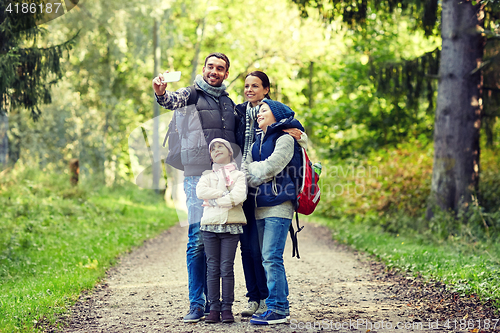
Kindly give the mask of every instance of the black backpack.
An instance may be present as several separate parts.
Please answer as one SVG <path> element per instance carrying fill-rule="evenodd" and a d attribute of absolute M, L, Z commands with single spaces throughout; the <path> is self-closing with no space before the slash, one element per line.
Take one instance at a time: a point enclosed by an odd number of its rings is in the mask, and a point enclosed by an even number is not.
<path fill-rule="evenodd" d="M 179 130 L 186 126 L 184 123 L 177 125 L 176 116 L 174 110 L 174 114 L 170 123 L 166 134 L 164 139 L 163 146 L 164 148 L 168 139 L 169 150 L 165 162 L 175 168 L 180 170 L 184 170 L 184 167 L 181 161 L 181 135 Z M 193 84 L 188 87 L 191 91 L 190 96 L 187 102 L 186 106 L 196 104 L 198 100 L 198 94 Z M 184 119 L 188 119 L 185 116 Z"/>

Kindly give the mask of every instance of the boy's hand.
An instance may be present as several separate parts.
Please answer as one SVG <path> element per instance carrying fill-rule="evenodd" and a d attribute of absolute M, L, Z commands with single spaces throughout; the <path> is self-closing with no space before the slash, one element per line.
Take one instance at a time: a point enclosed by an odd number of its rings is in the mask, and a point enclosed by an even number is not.
<path fill-rule="evenodd" d="M 162 73 L 161 73 L 156 77 L 154 78 L 152 82 L 153 88 L 156 94 L 156 95 L 161 96 L 165 94 L 167 83 L 163 83 L 164 78 Z M 166 74 L 168 72 L 167 70 Z"/>

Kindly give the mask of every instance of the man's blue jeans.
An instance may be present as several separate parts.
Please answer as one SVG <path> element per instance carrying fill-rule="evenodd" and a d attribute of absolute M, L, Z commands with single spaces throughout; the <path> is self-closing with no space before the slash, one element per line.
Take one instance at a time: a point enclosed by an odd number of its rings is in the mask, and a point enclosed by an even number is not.
<path fill-rule="evenodd" d="M 284 264 L 283 259 L 283 255 L 290 224 L 292 219 L 273 217 L 256 220 L 259 237 L 259 241 L 261 248 L 263 264 L 266 274 L 269 296 L 266 301 L 267 308 L 281 315 L 289 315 L 289 303 L 287 298 L 289 293 Z"/>
<path fill-rule="evenodd" d="M 203 200 L 198 199 L 196 193 L 196 186 L 199 182 L 200 176 L 188 176 L 184 178 L 184 189 L 186 196 L 186 202 L 188 210 L 188 221 L 189 225 L 186 257 L 188 274 L 188 281 L 190 308 L 200 307 L 204 309 L 206 301 L 207 289 L 206 266 L 206 260 L 202 235 L 200 228 L 200 223 L 203 212 Z"/>

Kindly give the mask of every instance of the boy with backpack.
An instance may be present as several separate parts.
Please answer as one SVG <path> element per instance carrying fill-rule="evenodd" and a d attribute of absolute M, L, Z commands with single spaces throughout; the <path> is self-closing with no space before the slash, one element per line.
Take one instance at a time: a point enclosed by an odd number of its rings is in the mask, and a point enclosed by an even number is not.
<path fill-rule="evenodd" d="M 302 153 L 298 144 L 291 135 L 283 132 L 284 128 L 297 128 L 304 132 L 304 127 L 294 117 L 294 112 L 288 106 L 276 101 L 264 99 L 257 118 L 257 122 L 263 133 L 258 137 L 247 157 L 247 180 L 249 188 L 249 194 L 255 202 L 255 215 L 264 267 L 266 274 L 269 295 L 266 301 L 267 311 L 260 315 L 253 315 L 249 323 L 262 325 L 286 323 L 289 315 L 288 288 L 283 260 L 283 254 L 287 236 L 295 209 L 299 185 Z"/>

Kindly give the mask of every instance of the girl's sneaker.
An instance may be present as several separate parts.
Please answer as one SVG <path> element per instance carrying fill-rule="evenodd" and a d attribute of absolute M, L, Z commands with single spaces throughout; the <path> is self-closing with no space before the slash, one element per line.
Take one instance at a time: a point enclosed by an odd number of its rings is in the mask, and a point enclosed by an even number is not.
<path fill-rule="evenodd" d="M 286 323 L 287 319 L 285 315 L 281 315 L 274 312 L 270 310 L 267 310 L 266 312 L 258 316 L 254 315 L 251 319 L 250 322 L 251 324 L 262 325 L 269 325 L 273 324 Z"/>

